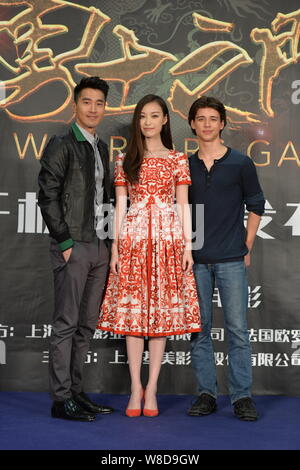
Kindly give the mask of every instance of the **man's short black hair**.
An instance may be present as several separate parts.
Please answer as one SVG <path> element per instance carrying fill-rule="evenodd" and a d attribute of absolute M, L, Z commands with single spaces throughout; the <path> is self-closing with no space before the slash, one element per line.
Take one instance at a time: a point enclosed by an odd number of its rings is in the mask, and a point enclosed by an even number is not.
<path fill-rule="evenodd" d="M 97 76 L 93 76 L 91 77 L 86 77 L 82 79 L 81 79 L 80 83 L 75 86 L 74 91 L 74 101 L 77 102 L 80 93 L 83 89 L 88 88 L 97 89 L 103 92 L 105 99 L 106 100 L 109 88 L 108 84 L 105 80 L 101 79 Z"/>
<path fill-rule="evenodd" d="M 225 107 L 222 102 L 217 99 L 213 97 L 203 95 L 194 102 L 191 107 L 189 111 L 188 120 L 190 127 L 191 125 L 191 121 L 194 121 L 197 113 L 198 109 L 203 108 L 210 108 L 214 109 L 219 112 L 221 122 L 223 122 L 225 127 L 227 122 L 226 115 L 226 111 Z M 192 129 L 192 131 L 196 136 L 196 133 L 194 129 Z M 221 134 L 222 130 L 221 132 L 220 130 L 220 136 Z"/>

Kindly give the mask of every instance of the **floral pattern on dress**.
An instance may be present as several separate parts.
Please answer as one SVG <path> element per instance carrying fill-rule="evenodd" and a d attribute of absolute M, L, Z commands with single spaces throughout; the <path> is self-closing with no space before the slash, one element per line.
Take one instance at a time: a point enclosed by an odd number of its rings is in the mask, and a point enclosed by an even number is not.
<path fill-rule="evenodd" d="M 123 221 L 118 243 L 119 255 L 119 271 L 117 275 L 110 272 L 97 328 L 124 335 L 163 336 L 196 332 L 200 331 L 200 313 L 196 287 L 193 272 L 185 273 L 182 268 L 182 258 L 185 244 L 181 222 L 174 205 L 175 191 L 176 185 L 191 184 L 187 155 L 172 150 L 166 156 L 145 157 L 142 162 L 138 183 L 130 184 L 127 180 L 123 168 L 124 154 L 119 154 L 116 160 L 114 182 L 116 186 L 127 186 L 130 200 L 130 207 Z"/>

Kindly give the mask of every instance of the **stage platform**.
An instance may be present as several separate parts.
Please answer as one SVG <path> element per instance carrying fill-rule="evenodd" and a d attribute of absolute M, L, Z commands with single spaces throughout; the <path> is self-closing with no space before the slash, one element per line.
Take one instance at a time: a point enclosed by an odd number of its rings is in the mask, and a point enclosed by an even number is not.
<path fill-rule="evenodd" d="M 106 395 L 89 394 L 93 400 L 115 407 L 115 411 L 112 415 L 98 416 L 96 421 L 92 423 L 74 422 L 51 418 L 50 413 L 51 402 L 47 393 L 11 392 L 0 392 L 0 450 L 106 450 L 223 450 L 300 450 L 300 398 L 277 396 L 258 396 L 254 397 L 260 416 L 258 422 L 243 422 L 234 417 L 228 396 L 218 397 L 218 411 L 208 417 L 189 417 L 186 412 L 194 398 L 190 396 L 158 395 L 160 415 L 155 418 L 140 417 L 136 418 L 127 418 L 124 413 L 129 395 Z"/>

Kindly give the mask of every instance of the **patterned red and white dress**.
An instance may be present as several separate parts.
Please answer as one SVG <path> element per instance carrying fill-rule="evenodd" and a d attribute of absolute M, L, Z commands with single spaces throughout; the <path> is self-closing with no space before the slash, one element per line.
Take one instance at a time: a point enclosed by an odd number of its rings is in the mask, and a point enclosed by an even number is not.
<path fill-rule="evenodd" d="M 200 313 L 194 277 L 193 273 L 185 274 L 182 269 L 182 258 L 184 247 L 183 229 L 177 212 L 174 206 L 175 186 L 182 184 L 191 184 L 187 156 L 172 150 L 164 156 L 145 157 L 142 162 L 138 184 L 131 184 L 127 181 L 123 168 L 124 154 L 119 154 L 116 161 L 114 182 L 116 186 L 127 186 L 130 200 L 130 207 L 123 221 L 119 241 L 119 275 L 110 273 L 103 303 L 101 307 L 97 328 L 120 334 L 155 337 L 196 332 L 200 331 Z"/>

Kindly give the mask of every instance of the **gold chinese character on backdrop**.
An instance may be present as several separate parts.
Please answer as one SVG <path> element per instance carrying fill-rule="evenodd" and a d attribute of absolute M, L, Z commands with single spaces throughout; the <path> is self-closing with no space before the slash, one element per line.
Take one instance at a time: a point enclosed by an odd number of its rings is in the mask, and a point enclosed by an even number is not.
<path fill-rule="evenodd" d="M 241 66 L 254 66 L 253 60 L 246 50 L 230 41 L 215 41 L 202 45 L 179 61 L 172 53 L 139 44 L 139 40 L 133 31 L 119 24 L 113 27 L 112 33 L 120 39 L 120 58 L 98 63 L 88 61 L 92 56 L 94 46 L 103 28 L 112 19 L 94 7 L 89 7 L 63 0 L 0 0 L 0 9 L 6 7 L 23 7 L 10 18 L 0 20 L 0 33 L 4 33 L 15 49 L 17 57 L 12 64 L 0 54 L 0 66 L 11 75 L 0 84 L 0 105 L 12 119 L 23 121 L 53 121 L 68 122 L 74 117 L 71 104 L 74 85 L 73 71 L 85 76 L 98 75 L 110 82 L 119 82 L 122 86 L 122 92 L 117 105 L 113 106 L 108 102 L 107 114 L 131 113 L 135 106 L 132 89 L 132 84 L 146 77 L 153 80 L 153 91 L 155 94 L 157 79 L 155 75 L 165 61 L 177 62 L 166 71 L 173 81 L 170 89 L 168 83 L 166 93 L 173 111 L 177 113 L 185 119 L 191 103 L 199 96 L 210 93 L 213 87 L 221 83 Z M 253 42 L 263 49 L 260 71 L 258 98 L 261 109 L 266 116 L 274 117 L 272 106 L 272 89 L 274 80 L 284 68 L 297 63 L 300 54 L 298 50 L 300 34 L 300 10 L 287 14 L 278 13 L 270 28 L 253 28 L 250 35 Z M 45 15 L 58 11 L 66 7 L 71 8 L 85 15 L 84 31 L 78 44 L 71 49 L 56 55 L 52 48 L 45 45 L 45 40 L 70 33 L 67 25 L 45 23 Z M 52 105 L 56 109 L 48 110 L 52 103 L 46 100 L 40 104 L 49 107 L 38 112 L 33 111 L 25 116 L 14 107 L 53 82 L 63 83 L 65 90 L 65 95 L 59 104 Z M 230 33 L 234 30 L 234 24 L 206 17 L 195 12 L 193 18 L 195 27 L 201 32 Z M 227 106 L 228 120 L 231 128 L 237 128 L 245 124 L 261 122 L 259 115 L 247 111 Z M 192 89 L 188 88 L 183 81 L 187 74 L 196 74 L 197 86 Z M 219 59 L 223 59 L 222 65 L 213 68 L 212 64 Z M 285 25 L 291 26 L 289 31 L 280 32 Z M 229 53 L 233 56 L 226 61 L 223 56 Z M 32 109 L 26 104 L 26 111 Z M 289 54 L 284 50 L 289 46 Z"/>
<path fill-rule="evenodd" d="M 168 99 L 172 107 L 173 111 L 178 113 L 186 119 L 188 110 L 194 100 L 202 95 L 206 94 L 218 83 L 235 70 L 241 65 L 246 64 L 251 64 L 253 61 L 245 50 L 231 42 L 227 41 L 216 41 L 204 45 L 191 53 L 170 69 L 171 75 L 182 75 L 203 70 L 215 59 L 226 52 L 231 51 L 239 52 L 234 57 L 223 64 L 214 71 L 193 90 L 188 89 L 179 79 L 176 79 L 173 84 L 170 97 Z M 228 23 L 205 17 L 193 12 L 194 22 L 196 27 L 203 31 L 230 32 L 234 27 L 233 23 Z M 249 112 L 227 107 L 228 117 L 229 123 L 236 126 L 240 124 L 252 122 L 259 122 L 256 115 Z"/>
<path fill-rule="evenodd" d="M 13 40 L 16 48 L 25 45 L 25 49 L 16 61 L 16 65 L 12 66 L 0 56 L 0 63 L 16 76 L 3 82 L 7 92 L 12 91 L 0 103 L 13 119 L 25 121 L 29 120 L 68 121 L 72 118 L 73 111 L 69 105 L 72 99 L 72 91 L 75 83 L 69 70 L 65 65 L 67 61 L 88 58 L 99 34 L 104 24 L 111 19 L 93 7 L 88 8 L 61 0 L 28 0 L 16 2 L 0 1 L 0 6 L 12 6 L 24 5 L 28 7 L 8 21 L 0 21 L 0 32 L 6 31 Z M 43 23 L 43 15 L 66 6 L 71 6 L 89 13 L 89 17 L 79 46 L 73 49 L 55 56 L 51 48 L 39 46 L 41 42 L 47 38 L 56 36 L 68 32 L 68 28 L 64 25 Z M 10 106 L 20 102 L 47 84 L 54 81 L 62 82 L 67 90 L 67 97 L 58 109 L 31 116 L 19 116 L 8 110 Z M 22 33 L 23 28 L 28 29 Z"/>
<path fill-rule="evenodd" d="M 95 75 L 100 75 L 104 80 L 121 82 L 123 86 L 123 91 L 120 105 L 117 107 L 107 107 L 107 111 L 124 112 L 131 112 L 134 108 L 136 104 L 126 105 L 126 100 L 132 83 L 140 79 L 144 76 L 149 74 L 153 74 L 165 60 L 177 61 L 174 55 L 148 47 L 139 45 L 134 32 L 118 24 L 112 32 L 120 38 L 123 55 L 122 58 L 99 64 L 92 63 L 86 64 L 78 64 L 74 67 L 77 71 L 88 76 Z M 133 56 L 131 52 L 131 48 L 136 52 Z"/>
<path fill-rule="evenodd" d="M 276 33 L 284 26 L 289 23 L 292 23 L 291 31 L 285 32 L 274 36 L 271 30 L 266 28 L 254 28 L 251 33 L 251 39 L 256 43 L 262 43 L 263 47 L 263 55 L 260 72 L 259 100 L 262 110 L 270 117 L 274 117 L 274 112 L 271 105 L 273 81 L 279 76 L 279 72 L 290 65 L 297 63 L 299 58 L 298 47 L 300 35 L 300 10 L 287 14 L 278 13 L 276 18 L 272 21 L 272 30 Z M 281 49 L 289 42 L 290 55 L 288 58 L 286 52 Z"/>

